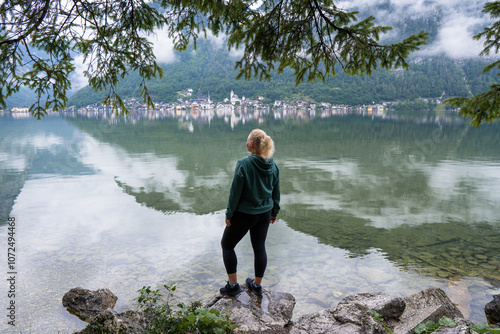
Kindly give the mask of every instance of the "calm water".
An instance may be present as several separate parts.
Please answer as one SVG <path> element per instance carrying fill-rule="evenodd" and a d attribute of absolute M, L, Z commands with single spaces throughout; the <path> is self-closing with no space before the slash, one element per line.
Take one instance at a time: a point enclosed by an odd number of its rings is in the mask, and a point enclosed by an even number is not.
<path fill-rule="evenodd" d="M 43 120 L 0 118 L 0 241 L 4 256 L 0 268 L 7 278 L 7 216 L 16 217 L 16 328 L 10 328 L 4 315 L 0 324 L 0 332 L 70 333 L 86 325 L 62 308 L 61 297 L 70 289 L 78 286 L 90 289 L 108 288 L 119 297 L 115 310 L 122 311 L 134 306 L 137 290 L 146 285 L 157 287 L 169 282 L 178 282 L 177 297 L 182 300 L 209 299 L 226 283 L 219 242 L 224 226 L 224 210 L 236 160 L 246 156 L 245 141 L 251 129 L 259 126 L 272 135 L 276 144 L 275 159 L 280 167 L 282 186 L 282 212 L 268 234 L 269 264 L 264 283 L 267 289 L 292 293 L 296 298 L 295 318 L 334 305 L 347 295 L 358 292 L 381 291 L 402 297 L 428 287 L 442 287 L 467 317 L 477 322 L 484 321 L 483 306 L 500 287 L 500 133 L 498 124 L 476 129 L 457 119 L 418 114 L 411 117 L 378 118 L 354 116 L 308 119 L 269 120 L 236 125 L 215 119 L 209 124 L 171 120 L 110 123 L 99 120 L 52 117 Z M 240 281 L 252 274 L 253 260 L 249 241 L 245 239 L 238 247 Z M 4 280 L 0 288 L 2 308 L 6 309 L 8 287 Z"/>

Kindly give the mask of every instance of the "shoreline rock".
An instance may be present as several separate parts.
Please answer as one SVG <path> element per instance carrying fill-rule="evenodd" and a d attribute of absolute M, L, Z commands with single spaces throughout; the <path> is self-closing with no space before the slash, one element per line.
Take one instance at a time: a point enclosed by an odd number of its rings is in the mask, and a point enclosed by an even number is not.
<path fill-rule="evenodd" d="M 91 291 L 80 287 L 77 287 L 70 290 L 63 296 L 62 301 L 63 306 L 68 310 L 68 312 L 76 316 L 83 321 L 89 322 L 94 318 L 107 309 L 113 309 L 118 298 L 108 289 L 99 289 L 95 291 Z"/>
<path fill-rule="evenodd" d="M 500 327 L 500 294 L 498 295 L 493 295 L 493 300 L 491 301 L 485 305 L 485 313 L 487 320 L 490 325 L 495 325 L 499 327 Z"/>
<path fill-rule="evenodd" d="M 459 326 L 455 327 L 442 327 L 434 333 L 447 334 L 469 334 L 472 323 L 464 318 L 459 309 L 453 304 L 444 291 L 438 288 L 427 289 L 403 298 L 396 297 L 383 293 L 361 293 L 348 296 L 341 300 L 336 306 L 311 314 L 300 317 L 296 322 L 291 321 L 296 299 L 289 293 L 264 291 L 260 298 L 243 287 L 243 291 L 235 297 L 216 295 L 203 307 L 211 308 L 228 315 L 231 321 L 241 325 L 234 331 L 239 333 L 314 334 L 324 333 L 341 334 L 385 334 L 389 328 L 395 334 L 414 334 L 414 329 L 420 324 L 429 321 L 437 322 L 444 316 L 453 319 Z M 148 323 L 146 315 L 139 311 L 128 311 L 118 314 L 113 308 L 117 298 L 107 289 L 91 291 L 75 287 L 63 296 L 63 304 L 70 313 L 89 323 L 94 327 L 105 328 L 112 333 L 143 333 L 147 327 Z M 500 295 L 495 295 L 493 301 L 487 304 L 485 311 L 491 326 L 500 320 Z M 88 326 L 78 334 L 93 333 L 93 329 Z"/>

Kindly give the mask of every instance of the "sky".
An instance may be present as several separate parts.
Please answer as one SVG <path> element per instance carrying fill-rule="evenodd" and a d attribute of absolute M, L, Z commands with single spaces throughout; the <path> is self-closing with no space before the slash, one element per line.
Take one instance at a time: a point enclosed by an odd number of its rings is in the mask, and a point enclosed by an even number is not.
<path fill-rule="evenodd" d="M 375 16 L 378 24 L 391 26 L 406 17 L 414 18 L 427 17 L 440 14 L 442 18 L 437 37 L 434 42 L 423 47 L 417 54 L 423 57 L 445 56 L 455 59 L 470 58 L 477 57 L 483 48 L 483 41 L 474 41 L 473 36 L 483 29 L 486 25 L 490 25 L 492 21 L 481 11 L 488 0 L 469 1 L 457 0 L 341 0 L 335 1 L 336 7 L 348 10 L 360 10 L 359 18 L 369 15 Z M 159 31 L 154 35 L 148 37 L 154 45 L 154 51 L 159 64 L 169 64 L 178 60 L 173 49 L 173 43 L 165 29 Z M 75 61 L 76 69 L 72 77 L 72 87 L 74 91 L 84 87 L 87 83 L 87 79 L 82 75 L 85 68 L 82 57 L 76 57 Z M 209 34 L 208 39 L 212 41 L 214 46 L 218 48 L 224 47 L 224 36 Z M 391 3 L 390 11 L 374 9 L 373 4 Z M 242 55 L 237 50 L 231 50 L 235 58 Z"/>

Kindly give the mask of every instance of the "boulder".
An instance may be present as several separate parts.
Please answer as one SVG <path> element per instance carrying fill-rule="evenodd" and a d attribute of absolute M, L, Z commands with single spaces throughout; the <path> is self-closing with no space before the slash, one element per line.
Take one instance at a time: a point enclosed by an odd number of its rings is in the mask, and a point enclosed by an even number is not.
<path fill-rule="evenodd" d="M 335 319 L 332 308 L 312 314 L 303 316 L 294 324 L 290 330 L 290 334 L 308 334 L 321 333 L 344 334 L 363 334 L 362 329 L 358 326 L 352 323 L 341 323 Z"/>
<path fill-rule="evenodd" d="M 242 292 L 235 297 L 216 295 L 203 307 L 215 309 L 222 314 L 228 314 L 232 322 L 240 325 L 236 331 L 248 333 L 284 333 L 288 332 L 287 327 L 290 323 L 295 305 L 295 299 L 290 293 L 270 292 L 264 289 L 261 297 L 255 295 L 249 291 L 246 287 L 242 286 Z"/>
<path fill-rule="evenodd" d="M 79 332 L 75 333 L 76 334 L 112 333 L 117 334 L 131 334 L 144 333 L 148 324 L 147 318 L 143 312 L 135 311 L 127 311 L 120 314 L 111 309 L 106 309 L 93 319 L 91 323 L 86 328 Z"/>
<path fill-rule="evenodd" d="M 378 292 L 376 293 L 361 293 L 349 296 L 341 300 L 337 306 L 338 308 L 346 304 L 360 304 L 366 307 L 370 310 L 377 312 L 384 320 L 398 320 L 403 313 L 405 309 L 405 303 L 402 298 L 396 297 L 383 293 Z"/>
<path fill-rule="evenodd" d="M 318 334 L 322 333 L 341 334 L 386 334 L 388 329 L 392 329 L 395 334 L 414 334 L 414 328 L 420 324 L 432 321 L 437 323 L 444 316 L 452 319 L 460 326 L 454 327 L 440 327 L 436 334 L 468 334 L 471 323 L 463 318 L 462 314 L 441 289 L 428 289 L 404 298 L 398 298 L 382 293 L 362 293 L 349 296 L 341 300 L 338 305 L 313 314 L 302 316 L 294 324 L 291 320 L 296 299 L 289 293 L 271 292 L 263 289 L 263 296 L 258 297 L 243 287 L 243 291 L 235 297 L 216 295 L 204 307 L 214 309 L 228 316 L 233 323 L 240 325 L 235 332 L 270 334 Z M 107 288 L 91 291 L 76 287 L 64 295 L 63 304 L 69 312 L 90 323 L 80 334 L 85 334 L 106 332 L 123 334 L 144 333 L 148 324 L 147 316 L 143 312 L 129 311 L 119 314 L 112 309 L 117 299 Z M 493 301 L 487 304 L 485 311 L 491 326 L 498 323 L 500 295 L 495 295 Z M 381 317 L 375 317 L 372 311 L 377 312 Z"/>
<path fill-rule="evenodd" d="M 493 295 L 493 300 L 486 304 L 484 309 L 487 320 L 490 325 L 496 325 L 500 326 L 500 295 Z"/>
<path fill-rule="evenodd" d="M 373 317 L 372 310 L 380 314 L 381 318 L 396 319 L 404 312 L 405 304 L 401 298 L 397 298 L 381 293 L 362 293 L 346 297 L 341 300 L 337 306 L 314 314 L 301 317 L 292 327 L 290 333 L 296 334 L 323 333 L 362 334 L 378 334 L 387 333 L 383 325 Z"/>
<path fill-rule="evenodd" d="M 93 291 L 78 287 L 72 289 L 65 294 L 62 299 L 63 306 L 67 309 L 69 313 L 75 315 L 82 320 L 89 323 L 101 312 L 109 308 L 112 309 L 117 301 L 117 297 L 108 289 L 100 289 Z"/>
<path fill-rule="evenodd" d="M 438 288 L 430 288 L 414 294 L 403 299 L 406 305 L 406 307 L 400 318 L 400 321 L 394 324 L 394 333 L 401 334 L 414 334 L 414 328 L 421 323 L 425 323 L 428 321 L 438 322 L 443 316 L 449 317 L 458 323 L 463 322 L 463 315 L 447 296 L 443 290 Z"/>

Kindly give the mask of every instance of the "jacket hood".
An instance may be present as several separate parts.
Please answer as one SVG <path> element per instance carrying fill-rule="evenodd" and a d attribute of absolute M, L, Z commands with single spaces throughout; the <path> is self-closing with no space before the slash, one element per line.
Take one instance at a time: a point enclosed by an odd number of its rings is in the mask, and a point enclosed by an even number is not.
<path fill-rule="evenodd" d="M 272 174 L 274 170 L 274 163 L 273 158 L 271 158 L 267 160 L 259 156 L 252 154 L 249 157 L 249 158 L 251 162 L 256 168 L 258 171 L 266 175 L 268 174 Z"/>

